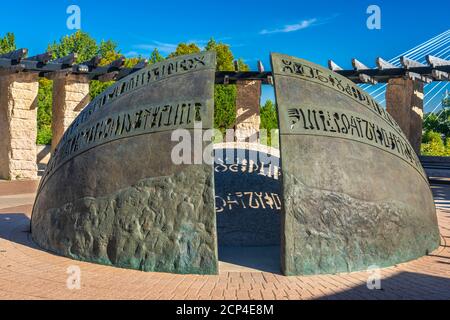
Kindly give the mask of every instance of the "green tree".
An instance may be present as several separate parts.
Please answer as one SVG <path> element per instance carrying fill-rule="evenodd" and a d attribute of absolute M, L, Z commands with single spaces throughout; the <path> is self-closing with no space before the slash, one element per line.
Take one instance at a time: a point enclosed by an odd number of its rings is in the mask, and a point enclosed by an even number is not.
<path fill-rule="evenodd" d="M 110 40 L 104 41 L 102 40 L 99 46 L 99 50 L 97 54 L 101 57 L 100 65 L 105 66 L 122 57 L 122 55 L 116 43 Z M 90 95 L 92 100 L 98 95 L 104 91 L 111 85 L 115 83 L 115 81 L 111 81 L 103 82 L 97 80 L 93 80 L 90 84 Z M 134 57 L 132 58 L 126 58 L 124 62 L 124 68 L 131 68 L 135 66 L 141 59 L 141 57 Z"/>
<path fill-rule="evenodd" d="M 422 137 L 421 153 L 424 155 L 437 156 L 450 156 L 450 110 L 445 108 L 437 114 L 433 113 L 429 113 L 425 115 L 424 119 L 423 124 L 424 133 Z"/>
<path fill-rule="evenodd" d="M 272 142 L 277 142 L 275 141 L 271 140 L 276 138 L 277 137 L 272 137 L 272 133 L 271 130 L 279 129 L 278 128 L 278 119 L 275 104 L 271 101 L 273 100 L 267 100 L 264 105 L 260 108 L 260 129 L 263 129 L 267 131 L 267 145 L 272 145 Z"/>
<path fill-rule="evenodd" d="M 80 30 L 70 35 L 67 35 L 60 39 L 60 41 L 49 45 L 48 48 L 53 54 L 53 58 L 58 58 L 66 56 L 72 52 L 77 54 L 76 62 L 79 63 L 86 61 L 97 55 L 99 51 L 99 47 L 94 39 L 88 34 Z"/>
<path fill-rule="evenodd" d="M 199 53 L 201 51 L 199 47 L 194 43 L 181 43 L 177 46 L 176 50 L 168 55 L 168 58 L 173 58 L 177 56 L 189 54 Z"/>
<path fill-rule="evenodd" d="M 423 129 L 426 131 L 433 131 L 442 134 L 445 138 L 450 137 L 450 109 L 444 109 L 437 114 L 433 113 L 429 113 L 425 115 L 423 123 Z"/>
<path fill-rule="evenodd" d="M 0 38 L 0 54 L 7 53 L 16 50 L 16 48 L 15 37 L 13 33 L 8 32 L 3 38 Z"/>
<path fill-rule="evenodd" d="M 109 40 L 102 40 L 99 44 L 88 34 L 82 31 L 78 31 L 72 34 L 62 37 L 59 41 L 49 45 L 48 49 L 52 51 L 54 58 L 58 58 L 63 57 L 73 52 L 77 54 L 76 62 L 79 63 L 89 60 L 98 54 L 101 58 L 100 65 L 106 65 L 121 57 L 117 44 L 113 41 Z M 41 144 L 47 144 L 51 143 L 52 93 L 52 81 L 45 79 L 40 79 L 39 85 L 38 104 L 38 135 L 37 142 Z M 92 99 L 112 85 L 115 81 L 103 82 L 95 80 L 90 82 L 90 97 Z M 139 61 L 138 57 L 125 60 L 125 66 L 130 67 L 134 66 Z"/>
<path fill-rule="evenodd" d="M 37 144 L 51 144 L 52 134 L 51 126 L 52 118 L 52 83 L 54 82 L 45 78 L 40 78 L 39 81 L 38 98 L 37 121 Z"/>
<path fill-rule="evenodd" d="M 121 55 L 117 48 L 117 44 L 110 40 L 106 41 L 102 40 L 95 55 L 92 56 L 97 55 L 101 57 L 100 66 L 105 66 L 118 59 L 122 56 Z M 104 91 L 111 85 L 115 82 L 111 81 L 102 82 L 97 80 L 90 81 L 90 96 L 92 100 L 98 95 Z"/>
<path fill-rule="evenodd" d="M 234 71 L 234 57 L 231 51 L 229 46 L 222 43 L 217 43 L 212 37 L 207 44 L 205 48 L 208 51 L 215 51 L 216 53 L 217 65 L 217 71 Z"/>
<path fill-rule="evenodd" d="M 435 156 L 450 156 L 450 145 L 444 144 L 440 133 L 431 130 L 424 133 L 422 138 L 421 153 L 422 155 Z M 449 142 L 447 138 L 446 140 L 447 143 Z"/>
<path fill-rule="evenodd" d="M 215 85 L 214 92 L 214 101 L 215 105 L 214 112 L 214 128 L 219 129 L 223 135 L 226 130 L 233 127 L 235 123 L 236 117 L 236 110 L 235 106 L 236 94 L 236 85 Z"/>
<path fill-rule="evenodd" d="M 238 62 L 239 71 L 249 71 L 250 69 L 248 65 L 246 64 L 242 58 L 240 58 L 237 60 Z"/>
<path fill-rule="evenodd" d="M 101 64 L 104 65 L 108 64 L 117 59 L 120 55 L 117 48 L 117 44 L 114 42 L 110 40 L 104 41 L 106 40 L 102 40 L 100 43 L 97 54 L 98 55 L 102 57 L 102 60 Z"/>
<path fill-rule="evenodd" d="M 219 130 L 224 134 L 226 129 L 232 128 L 234 126 L 236 117 L 236 107 L 235 103 L 236 97 L 236 85 L 215 85 L 215 90 L 214 94 L 215 106 L 214 127 Z M 223 43 L 217 43 L 212 37 L 206 45 L 205 50 L 210 51 L 215 51 L 216 53 L 217 64 L 216 69 L 218 71 L 234 71 L 234 57 L 231 51 L 230 46 Z M 239 60 L 240 66 L 240 70 L 248 70 L 248 66 L 241 60 Z"/>
<path fill-rule="evenodd" d="M 217 43 L 212 37 L 205 46 L 205 50 L 210 51 L 215 51 L 217 58 L 217 71 L 235 71 L 234 64 L 235 59 L 229 45 L 222 43 Z M 239 71 L 248 71 L 249 67 L 242 59 L 238 59 Z"/>
<path fill-rule="evenodd" d="M 156 47 L 152 52 L 149 59 L 149 64 L 152 64 L 160 62 L 164 60 L 164 57 L 160 54 L 158 49 Z"/>

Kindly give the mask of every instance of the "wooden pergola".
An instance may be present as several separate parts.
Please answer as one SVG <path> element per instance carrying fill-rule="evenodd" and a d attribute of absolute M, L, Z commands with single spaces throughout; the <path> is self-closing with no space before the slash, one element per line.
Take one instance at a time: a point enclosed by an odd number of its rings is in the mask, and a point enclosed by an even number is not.
<path fill-rule="evenodd" d="M 125 58 L 121 57 L 105 66 L 100 66 L 101 56 L 96 56 L 89 60 L 81 63 L 75 63 L 77 57 L 77 53 L 72 53 L 64 57 L 52 60 L 52 53 L 48 52 L 30 57 L 27 57 L 28 49 L 19 49 L 8 53 L 0 55 L 0 69 L 4 72 L 32 72 L 36 73 L 41 77 L 48 77 L 53 73 L 67 73 L 83 75 L 87 76 L 91 80 L 98 80 L 102 81 L 119 80 L 124 77 L 147 66 L 148 61 L 145 59 L 140 60 L 133 68 L 124 68 Z"/>
<path fill-rule="evenodd" d="M 36 72 L 41 77 L 47 77 L 53 73 L 62 72 L 85 75 L 91 80 L 107 81 L 114 80 L 119 80 L 147 66 L 148 60 L 142 59 L 132 68 L 124 68 L 125 58 L 121 57 L 107 65 L 100 66 L 101 57 L 97 56 L 87 61 L 80 63 L 76 63 L 77 55 L 72 53 L 64 57 L 52 60 L 52 53 L 48 52 L 27 58 L 28 50 L 23 48 L 0 55 L 0 71 L 5 72 Z M 368 67 L 356 58 L 352 59 L 353 69 L 345 70 L 338 65 L 331 59 L 328 63 L 328 68 L 356 83 L 367 83 L 372 84 L 385 83 L 394 78 L 407 78 L 413 80 L 417 80 L 427 83 L 435 81 L 448 81 L 450 77 L 450 61 L 429 55 L 427 59 L 427 65 L 405 57 L 400 57 L 401 67 L 396 66 L 381 57 L 376 59 L 376 68 Z M 216 72 L 216 83 L 233 83 L 238 80 L 259 80 L 270 85 L 271 72 L 263 72 L 264 68 L 259 61 L 257 72 L 248 71 L 244 72 L 238 70 L 237 64 L 235 64 L 236 71 Z"/>
<path fill-rule="evenodd" d="M 353 70 L 345 70 L 336 64 L 333 60 L 329 60 L 328 65 L 329 69 L 332 70 L 356 83 L 366 83 L 370 84 L 385 83 L 394 78 L 404 78 L 421 81 L 425 83 L 429 83 L 435 81 L 446 81 L 450 80 L 450 61 L 429 55 L 426 58 L 428 64 L 426 65 L 403 56 L 400 59 L 401 67 L 396 66 L 384 59 L 380 57 L 376 59 L 377 68 L 370 68 L 355 58 L 352 61 Z"/>

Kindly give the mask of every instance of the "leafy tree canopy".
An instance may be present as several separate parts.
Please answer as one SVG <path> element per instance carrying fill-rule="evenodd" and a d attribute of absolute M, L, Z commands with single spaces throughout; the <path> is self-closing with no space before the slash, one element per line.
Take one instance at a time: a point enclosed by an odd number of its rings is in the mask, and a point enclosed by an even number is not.
<path fill-rule="evenodd" d="M 212 37 L 206 45 L 205 50 L 210 51 L 215 51 L 217 56 L 217 71 L 234 71 L 234 57 L 229 45 L 222 43 L 217 43 Z M 248 71 L 249 69 L 248 65 L 246 65 L 242 59 L 238 59 L 238 63 L 240 71 Z"/>
<path fill-rule="evenodd" d="M 432 131 L 440 133 L 446 137 L 450 137 L 450 112 L 449 108 L 439 112 L 438 114 L 434 113 L 429 113 L 424 115 L 423 129 L 426 131 Z"/>
<path fill-rule="evenodd" d="M 13 33 L 8 32 L 2 39 L 0 36 L 0 54 L 7 53 L 15 50 L 16 48 L 15 37 Z"/>
<path fill-rule="evenodd" d="M 168 55 L 168 58 L 171 58 L 182 55 L 198 53 L 201 51 L 199 47 L 194 43 L 179 43 L 175 51 Z"/>
<path fill-rule="evenodd" d="M 79 63 L 86 61 L 90 59 L 99 53 L 99 48 L 95 40 L 88 34 L 80 30 L 70 35 L 67 35 L 61 38 L 59 42 L 55 42 L 48 46 L 48 50 L 52 52 L 54 58 L 58 58 L 66 56 L 73 52 L 77 54 L 76 62 Z"/>
<path fill-rule="evenodd" d="M 152 52 L 149 59 L 149 64 L 152 64 L 160 62 L 164 60 L 164 57 L 160 54 L 158 49 L 156 47 Z"/>
<path fill-rule="evenodd" d="M 272 137 L 272 130 L 278 129 L 278 119 L 275 105 L 271 100 L 267 100 L 264 105 L 260 109 L 260 129 L 266 130 L 267 134 L 267 145 L 271 145 L 276 146 L 278 141 L 274 141 L 277 137 Z M 266 141 L 262 141 L 263 144 Z"/>
<path fill-rule="evenodd" d="M 448 98 L 446 95 L 442 102 L 444 109 L 438 112 L 437 114 L 432 112 L 424 115 L 423 128 L 424 132 L 422 139 L 421 151 L 422 155 L 441 156 L 450 156 L 450 109 L 447 108 Z"/>

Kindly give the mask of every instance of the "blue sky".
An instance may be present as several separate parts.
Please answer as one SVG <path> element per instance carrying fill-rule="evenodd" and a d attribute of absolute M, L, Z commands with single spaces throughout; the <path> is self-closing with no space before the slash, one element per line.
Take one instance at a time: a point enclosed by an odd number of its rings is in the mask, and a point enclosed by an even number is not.
<path fill-rule="evenodd" d="M 241 0 L 215 1 L 138 1 L 41 1 L 38 6 L 36 1 L 23 0 L 19 7 L 10 1 L 1 4 L 0 35 L 10 31 L 16 34 L 18 46 L 29 48 L 31 54 L 44 52 L 48 43 L 74 31 L 66 28 L 67 7 L 73 3 L 81 8 L 81 28 L 97 39 L 111 39 L 117 42 L 123 54 L 130 56 L 137 54 L 147 56 L 157 46 L 163 54 L 168 54 L 178 42 L 192 41 L 202 46 L 211 37 L 230 44 L 236 57 L 241 57 L 255 70 L 258 58 L 269 68 L 269 52 L 280 52 L 304 58 L 323 65 L 331 58 L 343 67 L 351 67 L 351 58 L 356 57 L 370 66 L 374 65 L 375 57 L 380 56 L 389 59 L 445 31 L 450 29 L 450 1 L 439 0 L 419 1 L 367 1 L 363 0 L 331 1 L 262 1 Z M 377 4 L 381 9 L 381 30 L 369 30 L 366 25 L 368 5 Z M 265 88 L 263 99 L 273 97 L 270 88 Z"/>

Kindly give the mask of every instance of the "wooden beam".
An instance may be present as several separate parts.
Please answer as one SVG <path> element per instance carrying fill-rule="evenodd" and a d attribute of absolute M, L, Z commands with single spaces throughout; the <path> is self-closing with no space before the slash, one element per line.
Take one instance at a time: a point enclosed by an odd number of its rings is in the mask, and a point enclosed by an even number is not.
<path fill-rule="evenodd" d="M 450 80 L 450 74 L 446 72 L 441 71 L 433 69 L 432 72 L 432 76 L 435 80 L 440 81 L 446 81 Z"/>
<path fill-rule="evenodd" d="M 333 71 L 343 70 L 343 68 L 342 68 L 338 65 L 332 60 L 328 60 L 328 68 Z"/>
<path fill-rule="evenodd" d="M 12 65 L 12 61 L 10 59 L 0 58 L 0 68 L 7 68 L 11 66 Z"/>
<path fill-rule="evenodd" d="M 135 69 L 139 70 L 145 68 L 148 64 L 148 59 L 142 59 L 131 69 Z"/>
<path fill-rule="evenodd" d="M 216 84 L 231 84 L 236 83 L 237 80 L 251 80 L 260 81 L 264 84 L 271 84 L 269 79 L 272 74 L 271 72 L 267 72 L 245 71 L 236 72 L 230 71 L 220 71 L 216 72 L 215 81 Z"/>
<path fill-rule="evenodd" d="M 52 60 L 52 52 L 47 52 L 45 53 L 36 55 L 31 57 L 28 57 L 24 60 L 31 61 L 36 61 L 45 64 Z"/>
<path fill-rule="evenodd" d="M 0 58 L 9 59 L 16 63 L 20 62 L 23 58 L 25 58 L 28 53 L 28 49 L 24 48 L 21 48 L 7 53 L 1 54 L 0 53 Z"/>
<path fill-rule="evenodd" d="M 416 72 L 407 71 L 405 76 L 411 80 L 417 81 L 421 81 L 425 83 L 430 83 L 434 80 L 430 78 L 431 77 L 420 75 L 422 74 L 414 73 Z"/>
<path fill-rule="evenodd" d="M 134 67 L 130 68 L 121 68 L 116 78 L 116 80 L 119 80 L 131 74 L 144 68 L 148 65 L 148 60 L 146 59 L 141 59 Z"/>
<path fill-rule="evenodd" d="M 119 73 L 119 71 L 114 71 L 112 72 L 111 72 L 98 76 L 97 80 L 102 82 L 106 82 L 110 81 L 117 80 L 117 77 Z"/>
<path fill-rule="evenodd" d="M 359 78 L 362 83 L 366 83 L 375 85 L 376 84 L 379 82 L 374 78 L 367 75 L 368 74 L 361 73 L 360 75 L 359 73 Z"/>
<path fill-rule="evenodd" d="M 417 61 L 410 59 L 406 57 L 402 56 L 400 59 L 400 61 L 404 68 L 407 69 L 416 68 L 427 67 L 427 65 L 425 65 Z"/>
<path fill-rule="evenodd" d="M 354 69 L 354 70 L 358 72 L 358 78 L 362 83 L 373 84 L 378 84 L 377 80 L 365 72 L 372 70 L 372 69 L 368 67 L 357 59 L 353 58 L 352 61 L 352 65 Z"/>
<path fill-rule="evenodd" d="M 91 59 L 84 62 L 80 63 L 80 65 L 84 65 L 89 67 L 92 68 L 98 67 L 101 61 L 101 56 L 97 56 L 99 55 L 92 57 Z"/>
<path fill-rule="evenodd" d="M 398 68 L 398 67 L 385 60 L 380 57 L 379 56 L 376 60 L 376 64 L 379 70 L 392 69 Z"/>
<path fill-rule="evenodd" d="M 117 69 L 122 68 L 125 62 L 125 57 L 121 56 L 121 57 L 115 60 L 108 65 L 109 68 L 112 69 Z"/>
<path fill-rule="evenodd" d="M 93 69 L 89 72 L 91 78 L 95 80 L 106 81 L 114 80 L 118 74 L 111 75 L 107 75 L 107 74 L 112 73 L 116 71 L 120 71 L 126 59 L 122 56 L 109 64 L 105 66 L 100 66 Z M 110 79 L 108 78 L 113 77 L 114 79 L 106 80 L 99 80 L 102 79 Z M 105 75 L 105 77 L 101 76 Z"/>
<path fill-rule="evenodd" d="M 436 57 L 429 55 L 427 55 L 426 58 L 427 61 L 429 65 L 430 65 L 434 68 L 440 66 L 450 66 L 450 61 Z"/>
<path fill-rule="evenodd" d="M 372 69 L 368 67 L 361 62 L 354 58 L 352 60 L 352 65 L 354 69 L 358 71 L 363 70 L 368 70 Z"/>
<path fill-rule="evenodd" d="M 75 53 L 70 53 L 69 55 L 53 60 L 49 61 L 49 63 L 54 64 L 60 64 L 68 66 L 72 66 L 75 62 L 77 58 L 77 54 Z"/>
<path fill-rule="evenodd" d="M 0 75 L 9 74 L 20 72 L 25 70 L 25 65 L 21 63 L 17 64 L 15 64 L 8 67 L 1 67 L 0 70 Z M 8 61 L 10 61 L 9 59 Z"/>

